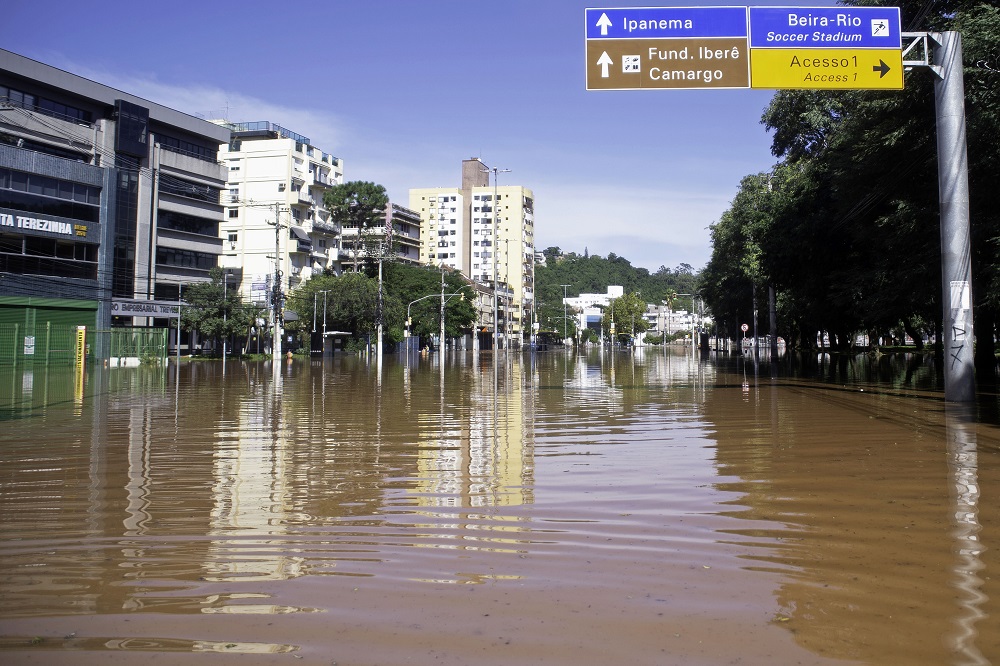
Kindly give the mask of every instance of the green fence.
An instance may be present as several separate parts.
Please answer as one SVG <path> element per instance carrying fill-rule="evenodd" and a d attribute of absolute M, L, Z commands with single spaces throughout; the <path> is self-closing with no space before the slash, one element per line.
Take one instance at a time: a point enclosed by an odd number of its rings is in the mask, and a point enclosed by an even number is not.
<path fill-rule="evenodd" d="M 44 326 L 37 326 L 31 335 L 26 334 L 26 327 L 17 323 L 0 323 L 0 364 L 10 365 L 28 361 L 70 365 L 75 361 L 75 349 L 76 327 L 53 325 L 47 321 Z"/>
<path fill-rule="evenodd" d="M 17 323 L 0 323 L 0 365 L 16 365 L 27 362 L 61 365 L 72 365 L 76 359 L 76 327 L 53 325 L 47 321 L 44 327 L 38 325 L 33 335 L 27 335 L 25 326 Z M 97 331 L 87 328 L 85 355 L 88 361 L 103 360 L 111 358 L 135 358 L 141 361 L 163 361 L 167 358 L 168 332 L 166 328 L 119 328 Z"/>

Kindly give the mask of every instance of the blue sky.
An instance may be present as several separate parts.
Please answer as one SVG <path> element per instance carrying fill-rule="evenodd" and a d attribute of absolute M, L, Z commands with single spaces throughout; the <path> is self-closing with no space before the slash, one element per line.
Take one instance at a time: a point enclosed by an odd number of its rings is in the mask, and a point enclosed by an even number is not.
<path fill-rule="evenodd" d="M 461 159 L 479 156 L 487 165 L 512 169 L 499 183 L 529 186 L 536 196 L 536 245 L 605 256 L 613 252 L 651 270 L 687 263 L 700 270 L 710 257 L 709 226 L 726 210 L 742 176 L 771 168 L 770 138 L 758 121 L 772 94 L 766 90 L 585 91 L 585 8 L 618 6 L 575 0 L 334 0 L 295 3 L 131 2 L 111 0 L 95 4 L 65 1 L 5 0 L 3 48 L 194 115 L 238 121 L 270 120 L 311 138 L 314 145 L 345 160 L 345 179 L 381 182 L 393 200 L 406 206 L 410 187 L 459 186 Z M 771 1 L 766 5 L 829 5 L 828 1 L 805 3 Z"/>

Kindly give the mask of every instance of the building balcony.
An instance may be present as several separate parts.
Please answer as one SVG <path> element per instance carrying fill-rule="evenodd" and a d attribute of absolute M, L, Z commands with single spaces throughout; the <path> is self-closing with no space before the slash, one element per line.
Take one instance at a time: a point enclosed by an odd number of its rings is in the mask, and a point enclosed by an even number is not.
<path fill-rule="evenodd" d="M 193 154 L 188 154 L 176 148 L 163 146 L 161 144 L 159 154 L 159 166 L 166 169 L 193 174 L 214 182 L 220 187 L 226 180 L 227 172 L 224 164 L 217 161 L 210 161 Z"/>

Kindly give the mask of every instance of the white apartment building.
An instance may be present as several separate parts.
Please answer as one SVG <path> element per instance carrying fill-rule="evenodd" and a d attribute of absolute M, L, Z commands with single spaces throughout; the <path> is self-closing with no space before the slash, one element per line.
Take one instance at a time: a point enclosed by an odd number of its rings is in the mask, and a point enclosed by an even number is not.
<path fill-rule="evenodd" d="M 333 186 L 343 182 L 343 161 L 312 146 L 310 139 L 271 122 L 262 121 L 242 123 L 221 123 L 232 130 L 231 143 L 220 146 L 220 158 L 226 166 L 228 175 L 224 202 L 226 210 L 220 233 L 223 240 L 223 256 L 219 263 L 239 277 L 239 288 L 243 297 L 265 304 L 273 288 L 277 257 L 281 293 L 285 294 L 311 276 L 329 269 L 340 272 L 340 229 L 331 219 L 323 200 L 324 193 Z"/>
<path fill-rule="evenodd" d="M 529 330 L 534 300 L 534 196 L 531 190 L 521 186 L 489 184 L 489 175 L 481 161 L 475 158 L 463 161 L 461 188 L 419 188 L 410 190 L 410 208 L 419 213 L 422 221 L 420 262 L 431 265 L 444 265 L 459 270 L 474 282 L 493 286 L 495 273 L 501 301 L 499 305 L 501 332 L 505 331 L 513 340 L 519 340 L 523 331 Z M 479 322 L 488 326 L 492 322 Z"/>

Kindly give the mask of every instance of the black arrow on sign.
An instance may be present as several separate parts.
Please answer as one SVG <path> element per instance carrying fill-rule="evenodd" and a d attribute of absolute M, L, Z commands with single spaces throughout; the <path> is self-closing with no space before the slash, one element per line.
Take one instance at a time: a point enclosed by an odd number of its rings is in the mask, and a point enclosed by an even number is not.
<path fill-rule="evenodd" d="M 880 72 L 880 79 L 884 77 L 890 70 L 890 68 L 884 61 L 880 59 L 879 66 L 873 66 L 872 70 Z"/>

